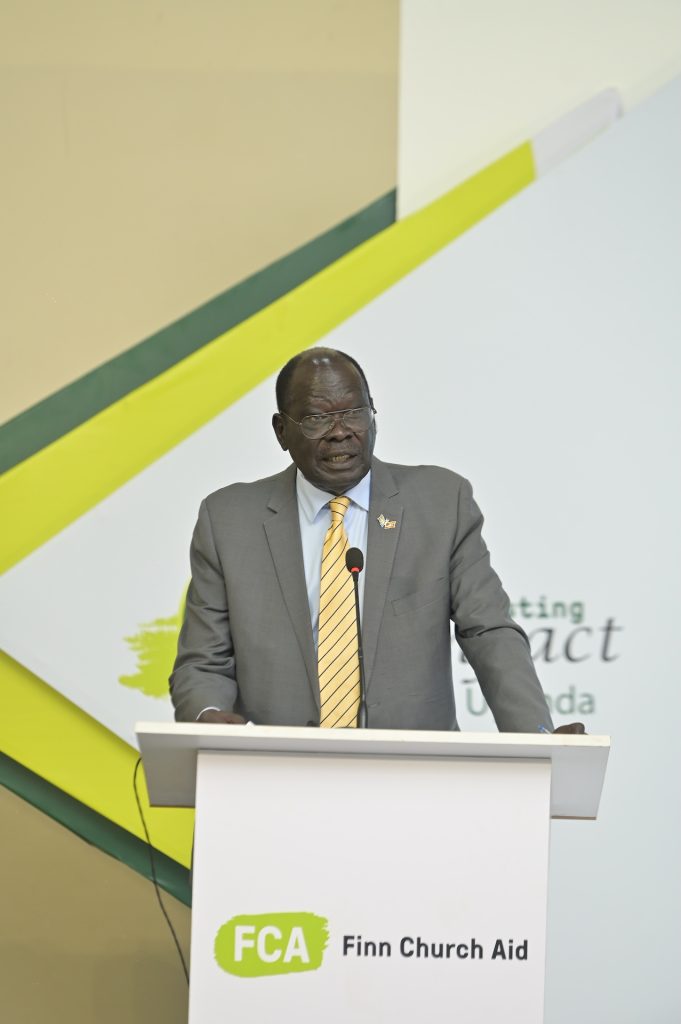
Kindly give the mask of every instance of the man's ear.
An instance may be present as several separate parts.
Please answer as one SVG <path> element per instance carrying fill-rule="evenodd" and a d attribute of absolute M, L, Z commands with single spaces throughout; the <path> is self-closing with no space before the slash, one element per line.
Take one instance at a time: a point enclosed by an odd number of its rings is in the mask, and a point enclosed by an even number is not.
<path fill-rule="evenodd" d="M 278 412 L 272 416 L 272 426 L 280 446 L 285 451 L 289 450 L 286 442 L 284 417 Z"/>

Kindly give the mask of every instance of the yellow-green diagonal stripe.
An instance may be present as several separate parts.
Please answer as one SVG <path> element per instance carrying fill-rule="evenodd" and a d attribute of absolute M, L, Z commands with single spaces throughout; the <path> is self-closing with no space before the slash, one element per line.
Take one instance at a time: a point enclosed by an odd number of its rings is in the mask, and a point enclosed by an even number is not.
<path fill-rule="evenodd" d="M 10 469 L 153 378 L 169 369 L 215 338 L 251 316 L 395 221 L 395 195 L 392 191 L 316 238 L 245 279 L 186 315 L 77 379 L 0 426 L 0 473 Z"/>
<path fill-rule="evenodd" d="M 9 471 L 0 481 L 0 499 L 6 515 L 0 570 L 10 567 L 269 376 L 291 355 L 312 344 L 535 178 L 530 143 L 511 152 L 431 205 L 377 235 L 283 297 Z"/>
<path fill-rule="evenodd" d="M 4 754 L 143 841 L 145 837 L 137 807 L 132 783 L 137 751 L 62 695 L 5 654 L 0 654 L 0 673 L 3 707 L 0 717 L 0 748 Z M 186 866 L 190 864 L 194 809 L 150 808 L 143 777 L 141 783 L 143 806 L 153 844 L 171 859 Z"/>

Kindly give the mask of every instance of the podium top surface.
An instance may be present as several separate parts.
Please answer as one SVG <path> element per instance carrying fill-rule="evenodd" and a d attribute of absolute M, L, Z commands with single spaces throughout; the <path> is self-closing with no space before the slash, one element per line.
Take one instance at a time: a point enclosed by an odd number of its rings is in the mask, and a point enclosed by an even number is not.
<path fill-rule="evenodd" d="M 153 806 L 193 806 L 195 801 L 196 767 L 199 752 L 289 754 L 317 756 L 391 757 L 513 761 L 518 760 L 550 761 L 552 766 L 551 799 L 551 817 L 594 819 L 597 815 L 610 746 L 610 737 L 566 734 L 479 733 L 395 730 L 338 730 L 307 727 L 239 726 L 190 723 L 138 723 L 136 729 L 144 764 L 150 800 Z"/>

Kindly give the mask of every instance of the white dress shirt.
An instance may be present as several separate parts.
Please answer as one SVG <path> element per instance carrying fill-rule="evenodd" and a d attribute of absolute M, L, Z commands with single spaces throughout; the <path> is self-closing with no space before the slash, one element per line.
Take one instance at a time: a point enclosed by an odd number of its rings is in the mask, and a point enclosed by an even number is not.
<path fill-rule="evenodd" d="M 328 504 L 336 495 L 320 490 L 308 481 L 298 469 L 296 485 L 305 577 L 315 650 L 317 646 L 322 552 L 326 533 L 331 523 L 331 513 Z M 351 503 L 344 517 L 344 524 L 350 547 L 358 547 L 364 555 L 366 568 L 366 556 L 371 475 L 370 470 L 362 480 L 344 493 Z M 360 613 L 363 606 L 364 582 L 365 573 L 361 572 L 359 578 Z"/>

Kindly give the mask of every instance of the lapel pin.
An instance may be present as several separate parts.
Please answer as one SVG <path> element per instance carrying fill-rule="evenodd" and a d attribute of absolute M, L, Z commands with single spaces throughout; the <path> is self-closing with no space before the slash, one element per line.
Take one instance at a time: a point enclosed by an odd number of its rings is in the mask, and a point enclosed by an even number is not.
<path fill-rule="evenodd" d="M 393 529 L 397 526 L 397 521 L 393 520 L 387 519 L 382 512 L 377 518 L 378 523 L 382 529 Z"/>

